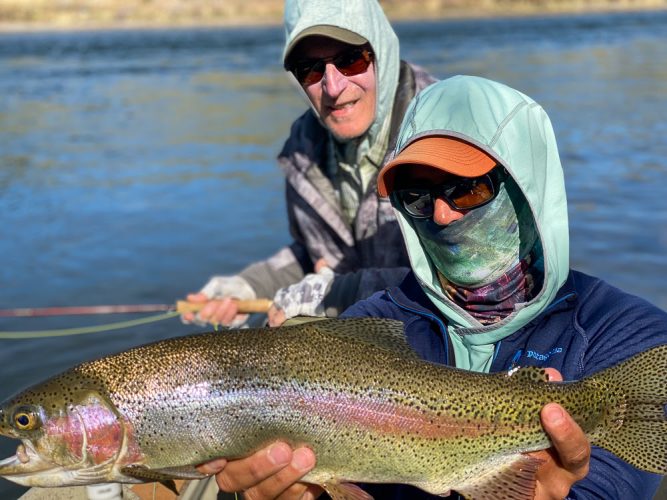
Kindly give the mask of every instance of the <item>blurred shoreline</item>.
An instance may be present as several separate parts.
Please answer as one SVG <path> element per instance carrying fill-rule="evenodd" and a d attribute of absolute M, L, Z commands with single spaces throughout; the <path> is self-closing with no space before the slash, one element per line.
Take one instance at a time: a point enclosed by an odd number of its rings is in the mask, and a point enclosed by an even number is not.
<path fill-rule="evenodd" d="M 186 3 L 179 0 L 98 0 L 93 3 L 89 0 L 71 0 L 60 2 L 49 0 L 0 0 L 0 33 L 48 31 L 75 31 L 155 29 L 174 29 L 265 26 L 282 24 L 283 0 L 258 0 L 251 2 L 244 0 L 190 0 Z M 467 0 L 386 0 L 380 2 L 391 21 L 419 21 L 500 17 L 539 17 L 604 13 L 623 13 L 667 10 L 667 0 L 602 0 L 598 1 L 566 0 L 482 0 L 471 7 Z"/>

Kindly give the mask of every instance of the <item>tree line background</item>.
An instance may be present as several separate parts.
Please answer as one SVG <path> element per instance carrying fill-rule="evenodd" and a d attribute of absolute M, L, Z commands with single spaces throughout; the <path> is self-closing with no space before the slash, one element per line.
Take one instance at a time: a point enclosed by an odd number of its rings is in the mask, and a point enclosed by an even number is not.
<path fill-rule="evenodd" d="M 278 24 L 282 21 L 283 0 L 0 0 L 0 29 L 26 29 L 43 27 L 68 29 L 105 27 L 200 26 L 259 24 Z M 379 0 L 390 19 L 418 19 L 483 16 L 546 15 L 551 13 L 667 9 L 667 0 L 404 0 Z"/>

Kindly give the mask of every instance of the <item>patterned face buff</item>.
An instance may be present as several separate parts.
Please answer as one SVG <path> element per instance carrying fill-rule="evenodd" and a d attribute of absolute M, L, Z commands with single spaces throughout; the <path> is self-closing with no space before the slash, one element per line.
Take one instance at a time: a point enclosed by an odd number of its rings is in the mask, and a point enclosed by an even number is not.
<path fill-rule="evenodd" d="M 414 226 L 425 250 L 437 270 L 452 284 L 468 288 L 476 288 L 495 282 L 528 255 L 537 240 L 537 232 L 529 205 L 515 182 L 509 176 L 500 186 L 494 200 L 484 206 L 471 210 L 460 219 L 446 226 L 437 225 L 432 219 L 414 219 Z"/>

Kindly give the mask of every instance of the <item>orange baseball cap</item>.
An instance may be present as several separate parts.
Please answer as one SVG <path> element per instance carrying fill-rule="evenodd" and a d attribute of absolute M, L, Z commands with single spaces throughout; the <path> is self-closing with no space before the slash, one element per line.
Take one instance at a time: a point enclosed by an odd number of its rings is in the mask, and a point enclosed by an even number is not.
<path fill-rule="evenodd" d="M 411 164 L 422 165 L 436 168 L 449 173 L 464 177 L 477 177 L 485 174 L 492 170 L 497 164 L 496 160 L 480 149 L 462 140 L 454 138 L 441 136 L 429 136 L 419 139 L 410 144 L 404 149 L 392 160 L 383 167 L 378 176 L 378 192 L 383 197 L 387 197 L 393 190 L 397 166 Z"/>

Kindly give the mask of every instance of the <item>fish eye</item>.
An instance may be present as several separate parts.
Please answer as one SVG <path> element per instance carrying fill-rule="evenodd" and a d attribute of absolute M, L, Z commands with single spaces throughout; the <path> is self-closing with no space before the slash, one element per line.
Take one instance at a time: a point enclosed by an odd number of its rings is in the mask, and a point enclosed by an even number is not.
<path fill-rule="evenodd" d="M 38 427 L 40 422 L 37 413 L 31 408 L 22 407 L 17 409 L 14 413 L 13 418 L 13 422 L 16 428 L 23 431 L 32 430 Z"/>

